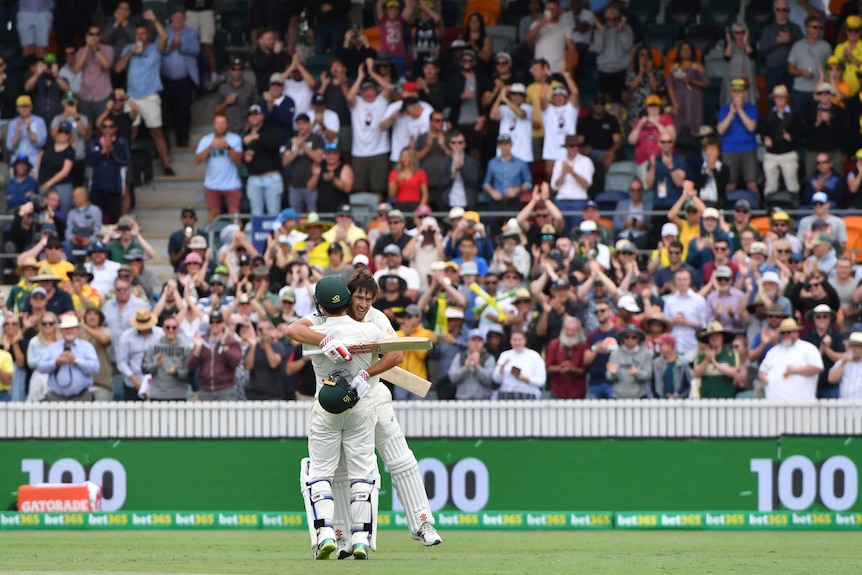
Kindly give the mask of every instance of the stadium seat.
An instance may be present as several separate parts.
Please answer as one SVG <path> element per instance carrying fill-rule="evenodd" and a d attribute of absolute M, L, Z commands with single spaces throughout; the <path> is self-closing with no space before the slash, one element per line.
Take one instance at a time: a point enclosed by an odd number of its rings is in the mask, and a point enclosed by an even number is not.
<path fill-rule="evenodd" d="M 671 0 L 665 8 L 665 22 L 676 24 L 682 27 L 687 27 L 695 23 L 701 7 L 698 3 L 690 0 Z"/>
<path fill-rule="evenodd" d="M 614 211 L 620 201 L 628 199 L 629 195 L 626 191 L 612 190 L 606 190 L 596 194 L 593 200 L 598 204 L 600 211 Z"/>
<path fill-rule="evenodd" d="M 633 161 L 626 161 L 622 160 L 611 163 L 611 164 L 608 170 L 608 174 L 616 174 L 623 173 L 632 175 L 636 174 L 637 168 L 637 164 Z M 625 188 L 610 188 L 613 189 L 627 189 Z"/>
<path fill-rule="evenodd" d="M 698 24 L 690 27 L 685 36 L 701 53 L 708 53 L 713 46 L 723 37 L 724 31 L 724 27 L 714 24 Z"/>
<path fill-rule="evenodd" d="M 517 42 L 517 27 L 508 25 L 497 25 L 486 28 L 486 32 L 492 39 L 494 53 L 501 51 L 510 51 L 511 47 Z"/>
<path fill-rule="evenodd" d="M 761 237 L 762 237 L 771 230 L 771 224 L 769 216 L 761 216 L 755 217 L 750 219 L 749 224 L 757 230 Z"/>
<path fill-rule="evenodd" d="M 661 8 L 661 0 L 631 0 L 627 8 L 627 12 L 645 26 L 655 22 Z"/>
<path fill-rule="evenodd" d="M 701 16 L 701 22 L 705 24 L 711 24 L 719 26 L 721 28 L 725 28 L 737 20 L 737 16 L 739 11 L 739 3 L 727 0 L 722 0 L 722 2 L 710 2 Z"/>
<path fill-rule="evenodd" d="M 371 27 L 365 28 L 364 32 L 369 42 L 369 46 L 375 50 L 380 50 L 381 46 L 382 35 L 381 30 L 378 25 Z"/>
<path fill-rule="evenodd" d="M 315 54 L 307 59 L 303 66 L 316 78 L 319 78 L 320 74 L 328 69 L 333 56 L 327 54 L 317 55 Z"/>
<path fill-rule="evenodd" d="M 757 209 L 759 202 L 758 194 L 757 193 L 747 189 L 737 189 L 739 190 L 728 191 L 726 194 L 726 205 L 728 209 L 732 209 L 733 205 L 740 200 L 747 200 L 749 203 L 752 209 Z"/>
<path fill-rule="evenodd" d="M 862 263 L 862 216 L 849 215 L 842 218 L 845 224 L 847 231 L 847 242 L 845 246 L 845 253 L 857 263 Z"/>
<path fill-rule="evenodd" d="M 648 46 L 665 52 L 674 46 L 679 38 L 681 27 L 675 23 L 667 23 L 663 24 L 655 24 L 648 27 L 644 30 L 643 40 L 644 44 Z"/>
<path fill-rule="evenodd" d="M 482 14 L 486 28 L 497 24 L 501 9 L 501 3 L 497 0 L 469 0 L 465 8 L 463 21 L 466 26 L 468 20 L 471 13 L 476 12 Z"/>
<path fill-rule="evenodd" d="M 460 20 L 461 16 L 461 3 L 456 0 L 444 0 L 442 3 L 442 13 L 441 15 L 444 27 L 447 28 L 456 26 Z"/>
<path fill-rule="evenodd" d="M 454 27 L 445 29 L 441 41 L 441 51 L 445 51 L 448 50 L 453 41 L 461 37 L 464 31 L 464 27 L 458 26 Z"/>
<path fill-rule="evenodd" d="M 748 22 L 756 21 L 763 25 L 771 21 L 773 17 L 773 13 L 772 0 L 751 0 L 745 8 L 745 21 Z"/>
<path fill-rule="evenodd" d="M 768 195 L 764 199 L 764 206 L 766 209 L 779 208 L 786 210 L 793 210 L 798 208 L 800 201 L 799 194 L 786 191 L 779 191 Z"/>

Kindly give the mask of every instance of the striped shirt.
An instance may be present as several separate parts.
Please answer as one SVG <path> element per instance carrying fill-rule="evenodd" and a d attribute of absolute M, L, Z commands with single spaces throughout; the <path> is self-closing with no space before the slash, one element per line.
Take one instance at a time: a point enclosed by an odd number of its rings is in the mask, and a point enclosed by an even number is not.
<path fill-rule="evenodd" d="M 853 399 L 857 400 L 862 399 L 862 360 L 843 363 L 843 370 L 840 382 L 840 399 Z"/>

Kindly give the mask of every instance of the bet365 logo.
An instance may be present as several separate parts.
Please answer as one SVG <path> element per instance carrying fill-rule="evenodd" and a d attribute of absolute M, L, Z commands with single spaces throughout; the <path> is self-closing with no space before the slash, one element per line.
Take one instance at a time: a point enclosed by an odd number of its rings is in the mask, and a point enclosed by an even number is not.
<path fill-rule="evenodd" d="M 127 478 L 124 466 L 118 461 L 112 458 L 104 458 L 85 466 L 73 458 L 62 458 L 51 464 L 42 459 L 23 459 L 21 463 L 21 471 L 29 476 L 28 484 L 32 485 L 40 483 L 59 484 L 64 483 L 81 483 L 88 480 L 102 487 L 103 491 L 102 511 L 108 512 L 121 509 L 125 501 L 127 492 L 126 488 Z"/>
<path fill-rule="evenodd" d="M 857 501 L 859 484 L 856 464 L 850 459 L 844 456 L 833 456 L 817 464 L 803 455 L 794 455 L 779 463 L 770 459 L 751 459 L 750 464 L 750 471 L 756 474 L 758 483 L 757 494 L 759 511 L 773 511 L 780 505 L 791 511 L 805 511 L 816 502 L 829 510 L 838 512 L 850 510 Z"/>

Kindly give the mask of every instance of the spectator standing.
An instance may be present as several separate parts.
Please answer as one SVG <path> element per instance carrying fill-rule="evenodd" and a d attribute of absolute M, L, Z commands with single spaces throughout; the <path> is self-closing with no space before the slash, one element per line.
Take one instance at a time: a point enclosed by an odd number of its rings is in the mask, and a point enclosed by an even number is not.
<path fill-rule="evenodd" d="M 405 27 L 414 20 L 414 11 L 417 0 L 405 0 L 403 11 L 398 0 L 377 0 L 376 5 L 377 20 L 381 31 L 381 53 L 386 52 L 391 55 L 393 61 L 400 71 L 402 75 L 406 75 L 406 42 L 404 36 Z"/>
<path fill-rule="evenodd" d="M 143 122 L 148 128 L 163 166 L 165 175 L 171 176 L 175 175 L 168 155 L 167 144 L 162 127 L 161 97 L 159 93 L 164 88 L 160 77 L 161 55 L 166 49 L 168 41 L 167 33 L 152 11 L 148 10 L 144 14 L 144 19 L 150 21 L 155 27 L 157 34 L 156 43 L 150 43 L 149 29 L 143 21 L 135 27 L 135 42 L 126 46 L 115 64 L 115 70 L 119 73 L 128 70 L 127 88 L 130 99 L 138 109 Z"/>
<path fill-rule="evenodd" d="M 204 80 L 203 85 L 205 89 L 213 89 L 219 81 L 213 44 L 216 30 L 215 13 L 213 6 L 213 0 L 186 0 L 186 25 L 197 34 L 206 64 L 206 68 L 209 72 L 209 77 Z M 241 130 L 233 130 L 237 134 Z M 251 103 L 241 106 L 244 108 Z"/>
<path fill-rule="evenodd" d="M 727 190 L 732 189 L 730 171 L 728 165 L 721 160 L 720 144 L 717 137 L 709 137 L 704 144 L 704 160 L 698 172 L 694 174 L 692 180 L 694 195 L 691 199 L 700 201 L 702 205 L 717 206 L 724 206 Z M 750 159 L 750 153 L 746 157 Z M 755 162 L 755 172 L 757 167 Z"/>
<path fill-rule="evenodd" d="M 9 122 L 6 138 L 6 146 L 11 156 L 16 157 L 26 155 L 31 165 L 36 166 L 41 150 L 45 145 L 47 137 L 47 129 L 44 119 L 33 114 L 32 98 L 27 95 L 20 95 L 16 100 L 17 116 Z"/>
<path fill-rule="evenodd" d="M 531 24 L 524 39 L 528 46 L 532 48 L 534 59 L 543 59 L 548 62 L 552 73 L 560 73 L 564 71 L 565 51 L 569 50 L 572 55 L 576 50 L 573 40 L 573 31 L 571 23 L 563 22 L 560 17 L 562 13 L 558 0 L 549 0 L 545 3 L 543 16 Z"/>
<path fill-rule="evenodd" d="M 805 118 L 805 134 L 806 138 L 805 169 L 805 174 L 814 174 L 816 167 L 816 159 L 820 153 L 827 153 L 836 172 L 843 177 L 843 160 L 842 147 L 848 134 L 847 130 L 849 122 L 846 111 L 842 108 L 833 104 L 832 100 L 834 87 L 825 81 L 816 85 L 815 94 L 815 106 L 810 110 Z"/>
<path fill-rule="evenodd" d="M 612 385 L 607 376 L 607 365 L 610 353 L 617 347 L 616 337 L 619 331 L 614 324 L 610 303 L 606 301 L 596 301 L 594 311 L 598 326 L 587 335 L 587 343 L 590 347 L 590 354 L 585 354 L 584 362 L 588 367 L 588 399 L 610 399 L 612 395 Z"/>
<path fill-rule="evenodd" d="M 23 91 L 19 81 L 9 68 L 6 58 L 0 56 L 0 117 L 5 118 L 14 118 L 16 115 L 16 99 Z"/>
<path fill-rule="evenodd" d="M 774 0 L 773 5 L 774 21 L 766 25 L 761 32 L 758 50 L 759 54 L 765 58 L 766 91 L 772 94 L 776 86 L 783 85 L 787 88 L 791 87 L 793 78 L 788 69 L 789 55 L 793 45 L 804 37 L 801 29 L 796 23 L 789 21 L 790 8 L 787 0 Z"/>
<path fill-rule="evenodd" d="M 59 68 L 56 61 L 56 56 L 52 53 L 48 53 L 42 61 L 35 64 L 36 70 L 25 80 L 24 90 L 31 95 L 33 103 L 33 113 L 46 120 L 58 114 L 62 108 L 61 99 L 63 93 L 69 89 L 68 82 L 63 78 L 59 76 Z"/>
<path fill-rule="evenodd" d="M 292 99 L 295 105 L 294 120 L 301 114 L 311 115 L 311 105 L 313 96 L 317 87 L 317 81 L 314 77 L 303 65 L 297 54 L 295 52 L 288 68 L 283 71 L 284 83 L 284 92 L 288 97 Z"/>
<path fill-rule="evenodd" d="M 239 214 L 242 191 L 242 186 L 237 167 L 243 160 L 241 136 L 228 131 L 227 117 L 218 114 L 213 121 L 214 132 L 201 138 L 195 153 L 195 163 L 206 162 L 206 175 L 204 179 L 204 188 L 209 214 L 209 221 L 213 221 L 221 212 L 223 201 L 230 214 Z"/>
<path fill-rule="evenodd" d="M 200 42 L 196 31 L 186 26 L 186 12 L 182 7 L 176 6 L 171 10 L 170 27 L 166 30 L 167 36 L 166 44 L 162 51 L 160 68 L 163 87 L 162 112 L 168 128 L 174 128 L 177 145 L 186 148 L 189 144 L 189 135 L 191 127 L 191 105 L 195 90 L 201 86 L 197 60 L 200 50 Z"/>
<path fill-rule="evenodd" d="M 686 178 L 685 165 L 685 160 L 674 151 L 675 137 L 662 133 L 659 137 L 659 149 L 658 153 L 649 157 L 649 162 L 646 173 L 646 180 L 642 183 L 645 187 L 656 191 L 654 204 L 659 208 L 668 208 L 674 205 L 681 196 L 683 191 L 683 185 Z"/>
<path fill-rule="evenodd" d="M 252 215 L 275 215 L 280 212 L 282 196 L 284 191 L 284 183 L 281 173 L 280 132 L 276 124 L 265 122 L 261 106 L 253 103 L 248 109 L 246 125 L 249 127 L 243 132 L 242 140 L 244 149 L 243 160 L 248 170 L 247 191 Z M 285 152 L 286 157 L 291 152 Z"/>
<path fill-rule="evenodd" d="M 521 194 L 532 189 L 532 177 L 528 164 L 512 156 L 512 141 L 508 134 L 503 133 L 496 138 L 501 155 L 491 159 L 487 167 L 483 188 L 491 197 L 491 211 L 519 212 Z"/>
<path fill-rule="evenodd" d="M 858 74 L 862 72 L 862 42 L 860 42 L 860 33 L 862 33 L 862 17 L 855 15 L 848 17 L 845 21 L 845 28 L 847 36 L 845 41 L 837 44 L 834 51 L 834 55 L 838 57 L 844 66 L 844 72 L 843 76 L 844 80 L 848 84 L 850 91 L 850 97 L 856 96 L 860 89 L 860 83 Z"/>
<path fill-rule="evenodd" d="M 836 173 L 830 155 L 826 153 L 817 153 L 816 158 L 816 170 L 806 183 L 801 195 L 801 205 L 813 205 L 815 196 L 822 200 L 825 194 L 826 200 L 831 206 L 839 207 L 844 205 L 846 190 L 845 180 Z"/>
<path fill-rule="evenodd" d="M 286 397 L 282 387 L 282 373 L 287 357 L 287 352 L 284 346 L 276 340 L 276 334 L 272 322 L 267 319 L 260 319 L 257 324 L 257 338 L 251 338 L 249 348 L 244 357 L 244 366 L 250 373 L 250 377 L 245 393 L 247 400 L 272 400 L 295 399 L 295 397 Z"/>
<path fill-rule="evenodd" d="M 484 17 L 481 12 L 475 11 L 469 14 L 466 25 L 465 30 L 460 39 L 464 44 L 465 49 L 462 54 L 472 50 L 478 59 L 479 64 L 483 71 L 488 72 L 493 55 L 493 43 L 491 37 L 486 31 L 486 27 Z"/>
<path fill-rule="evenodd" d="M 533 350 L 526 347 L 526 335 L 522 330 L 515 328 L 512 332 L 510 338 L 511 349 L 503 352 L 498 359 L 493 374 L 494 381 L 500 385 L 498 396 L 498 400 L 516 400 L 539 399 L 546 380 L 546 368 L 541 356 Z"/>
<path fill-rule="evenodd" d="M 667 92 L 672 106 L 672 113 L 675 125 L 679 134 L 694 135 L 703 123 L 704 101 L 704 92 L 709 86 L 709 78 L 702 63 L 697 57 L 697 52 L 690 41 L 685 40 L 679 44 L 677 59 L 671 66 L 666 79 Z"/>
<path fill-rule="evenodd" d="M 758 192 L 757 182 L 758 170 L 756 133 L 759 116 L 756 105 L 745 101 L 748 87 L 746 78 L 736 78 L 730 82 L 731 95 L 729 104 L 721 107 L 719 111 L 717 130 L 722 137 L 722 156 L 728 167 L 730 179 L 727 185 L 728 190 L 737 189 L 737 184 L 741 176 L 750 191 Z"/>
<path fill-rule="evenodd" d="M 44 56 L 49 43 L 49 39 L 52 28 L 54 4 L 54 0 L 21 0 L 17 13 L 16 27 L 24 56 L 36 55 L 39 59 Z"/>
<path fill-rule="evenodd" d="M 593 353 L 586 344 L 586 338 L 579 319 L 567 315 L 563 320 L 563 325 L 559 337 L 551 340 L 548 344 L 545 355 L 546 370 L 550 379 L 550 390 L 553 397 L 559 399 L 584 399 L 587 393 L 586 378 L 587 369 L 586 364 L 586 356 Z"/>
<path fill-rule="evenodd" d="M 693 376 L 690 364 L 682 360 L 676 352 L 676 342 L 674 337 L 667 332 L 658 337 L 657 341 L 659 345 L 659 355 L 653 360 L 654 374 L 653 382 L 650 392 L 650 397 L 668 399 L 687 398 L 689 393 Z"/>
<path fill-rule="evenodd" d="M 319 165 L 312 165 L 312 176 L 309 182 L 309 189 L 317 189 L 317 203 L 321 206 L 328 206 L 350 204 L 350 195 L 353 190 L 355 175 L 352 167 L 343 161 L 337 144 L 331 143 L 324 146 L 323 162 Z"/>
<path fill-rule="evenodd" d="M 111 70 L 114 59 L 114 49 L 103 40 L 101 29 L 96 26 L 89 26 L 85 45 L 79 49 L 71 66 L 73 72 L 82 74 L 80 90 L 77 95 L 79 100 L 78 107 L 80 114 L 87 119 L 89 126 L 94 126 L 96 120 L 104 109 L 109 97 L 112 93 Z"/>
<path fill-rule="evenodd" d="M 807 319 L 813 327 L 801 333 L 800 339 L 808 342 L 817 348 L 823 362 L 823 369 L 818 376 L 817 397 L 821 399 L 837 399 L 840 395 L 840 388 L 829 380 L 829 373 L 835 363 L 841 359 L 846 351 L 841 331 L 836 327 L 835 323 L 837 316 L 834 310 L 826 304 L 819 304 L 807 313 Z"/>
<path fill-rule="evenodd" d="M 58 77 L 63 78 L 66 82 L 68 86 L 67 90 L 77 94 L 81 91 L 82 77 L 82 71 L 74 71 L 72 68 L 76 59 L 76 49 L 72 45 L 64 49 L 65 62 L 58 72 Z"/>
<path fill-rule="evenodd" d="M 584 210 L 585 202 L 589 199 L 588 191 L 592 184 L 595 168 L 591 159 L 580 153 L 580 147 L 583 142 L 583 136 L 566 136 L 564 142 L 566 157 L 554 162 L 551 178 L 551 185 L 555 192 L 554 202 L 561 212 L 570 212 L 564 216 L 565 222 L 565 234 L 567 234 L 579 223 L 581 218 L 576 214 L 570 213 Z"/>
<path fill-rule="evenodd" d="M 262 94 L 267 91 L 270 86 L 273 75 L 277 73 L 281 74 L 285 67 L 281 54 L 283 47 L 282 41 L 278 40 L 277 33 L 271 29 L 266 29 L 259 36 L 256 49 L 252 53 L 250 59 L 250 66 L 256 77 L 257 93 Z"/>
<path fill-rule="evenodd" d="M 520 83 L 513 83 L 505 90 L 501 89 L 490 110 L 489 117 L 493 120 L 499 122 L 499 132 L 509 134 L 513 142 L 513 156 L 528 163 L 532 163 L 533 155 L 531 138 L 533 107 L 525 102 L 526 94 L 526 87 Z"/>
<path fill-rule="evenodd" d="M 625 79 L 628 96 L 628 110 L 630 119 L 641 118 L 646 112 L 646 100 L 650 95 L 658 93 L 664 82 L 661 70 L 655 67 L 650 49 L 644 46 L 637 50 L 633 65 L 627 70 Z"/>
<path fill-rule="evenodd" d="M 317 211 L 318 206 L 330 208 L 319 203 L 316 191 L 311 188 L 310 181 L 313 177 L 313 168 L 319 168 L 324 155 L 324 142 L 321 136 L 312 133 L 310 119 L 307 114 L 301 113 L 296 118 L 296 135 L 290 140 L 288 148 L 282 157 L 282 164 L 291 167 L 291 174 L 289 190 L 289 200 L 290 206 L 299 213 Z"/>
<path fill-rule="evenodd" d="M 77 186 L 84 185 L 86 145 L 92 132 L 90 120 L 79 111 L 77 96 L 72 92 L 67 90 L 63 97 L 63 111 L 52 119 L 50 126 L 51 137 L 56 140 L 61 126 L 64 122 L 69 124 L 71 128 L 70 144 L 74 152 L 74 162 L 71 175 L 73 184 Z"/>
<path fill-rule="evenodd" d="M 622 148 L 623 143 L 620 125 L 616 118 L 610 114 L 604 104 L 603 97 L 595 96 L 591 102 L 590 115 L 579 117 L 577 124 L 577 134 L 584 136 L 584 145 L 581 152 L 590 157 L 595 165 L 600 168 L 596 180 L 602 182 L 611 165 L 617 158 L 618 153 Z"/>
<path fill-rule="evenodd" d="M 640 180 L 635 177 L 629 183 L 628 190 L 629 198 L 618 202 L 613 220 L 613 230 L 618 238 L 630 240 L 640 249 L 647 249 L 652 217 L 649 213 L 653 210 L 652 202 L 644 198 L 644 187 Z"/>
<path fill-rule="evenodd" d="M 413 57 L 413 70 L 424 68 L 425 63 L 436 60 L 439 54 L 441 38 L 443 30 L 442 23 L 442 17 L 433 0 L 429 2 L 418 1 L 415 6 L 418 11 L 418 17 L 413 24 L 412 33 Z"/>
<path fill-rule="evenodd" d="M 443 129 L 445 117 L 442 111 L 435 110 L 430 114 L 428 130 L 421 134 L 416 138 L 414 146 L 415 154 L 420 166 L 428 176 L 429 204 L 433 209 L 444 210 L 449 206 L 444 195 L 444 188 L 447 187 L 449 174 L 443 171 L 442 166 L 452 152 L 447 143 L 446 134 Z"/>
<path fill-rule="evenodd" d="M 191 350 L 189 343 L 179 337 L 179 320 L 175 315 L 166 319 L 162 325 L 163 335 L 148 343 L 142 362 L 142 372 L 152 377 L 147 398 L 152 401 L 186 401 L 189 389 L 189 371 L 187 367 L 187 363 Z"/>
<path fill-rule="evenodd" d="M 199 376 L 200 390 L 197 395 L 201 401 L 230 401 L 235 399 L 234 371 L 241 362 L 240 341 L 228 330 L 222 313 L 214 309 L 209 316 L 209 335 L 204 339 L 195 333 L 193 350 L 188 360 L 188 368 L 190 372 L 200 368 Z"/>
<path fill-rule="evenodd" d="M 449 148 L 450 153 L 443 161 L 441 167 L 441 178 L 443 185 L 443 204 L 455 207 L 475 209 L 477 203 L 480 186 L 480 166 L 473 156 L 465 152 L 466 144 L 466 139 L 464 134 L 458 130 L 453 130 L 449 135 Z"/>
<path fill-rule="evenodd" d="M 391 88 L 387 80 L 376 74 L 367 63 L 360 71 L 347 96 L 348 104 L 351 109 L 352 143 L 352 165 L 355 175 L 354 184 L 357 191 L 377 194 L 381 198 L 387 187 L 386 178 L 389 166 L 390 140 L 388 131 L 382 128 L 381 124 L 385 117 Z M 371 75 L 371 79 L 366 80 L 366 73 Z M 382 87 L 382 93 L 378 87 Z"/>
<path fill-rule="evenodd" d="M 721 325 L 723 331 L 730 336 L 743 333 L 745 327 L 740 310 L 740 304 L 747 305 L 748 301 L 743 292 L 732 285 L 734 272 L 728 265 L 721 265 L 716 268 L 708 283 L 704 280 L 705 285 L 699 294 L 706 297 L 706 319 L 709 324 L 717 322 Z M 725 241 L 725 251 L 727 246 Z"/>
<path fill-rule="evenodd" d="M 852 332 L 849 337 L 849 350 L 843 354 L 841 358 L 834 363 L 828 374 L 829 383 L 838 386 L 840 399 L 858 400 L 862 395 L 862 332 Z"/>
<path fill-rule="evenodd" d="M 228 131 L 238 134 L 242 134 L 246 126 L 248 109 L 257 100 L 254 86 L 250 82 L 246 82 L 244 78 L 244 64 L 241 58 L 233 58 L 230 63 L 229 77 L 227 82 L 219 86 L 216 96 L 218 101 L 214 107 L 215 113 L 225 115 L 228 120 Z"/>
<path fill-rule="evenodd" d="M 720 323 L 715 321 L 709 323 L 705 332 L 697 339 L 706 346 L 697 353 L 694 362 L 693 376 L 701 379 L 700 388 L 700 397 L 705 399 L 720 398 L 734 398 L 738 388 L 744 387 L 744 378 L 740 377 L 741 359 L 731 345 L 734 335 L 725 330 Z"/>
<path fill-rule="evenodd" d="M 38 363 L 38 371 L 48 375 L 47 385 L 49 390 L 47 401 L 92 401 L 93 397 L 89 390 L 93 383 L 93 376 L 99 372 L 100 364 L 94 348 L 89 342 L 79 338 L 79 323 L 77 317 L 70 315 L 64 316 L 58 327 L 63 338 L 48 345 Z"/>
<path fill-rule="evenodd" d="M 789 74 L 794 77 L 792 89 L 792 100 L 798 108 L 799 112 L 803 118 L 807 118 L 816 105 L 814 96 L 815 88 L 819 81 L 821 66 L 832 53 L 832 48 L 826 41 L 821 38 L 822 19 L 814 16 L 805 17 L 805 37 L 793 44 L 787 62 Z"/>
<path fill-rule="evenodd" d="M 83 312 L 83 320 L 80 326 L 80 339 L 89 342 L 93 347 L 99 362 L 99 371 L 93 375 L 93 385 L 89 388 L 94 401 L 110 401 L 114 400 L 113 377 L 113 367 L 110 360 L 110 351 L 111 335 L 109 329 L 104 326 L 104 315 L 99 307 L 86 307 Z"/>
<path fill-rule="evenodd" d="M 320 93 L 315 93 L 312 97 L 311 104 L 312 108 L 308 115 L 310 119 L 313 133 L 320 136 L 323 140 L 325 144 L 334 143 L 338 143 L 338 136 L 341 129 L 341 122 L 338 114 L 333 110 L 327 108 L 325 97 Z"/>
<path fill-rule="evenodd" d="M 542 158 L 545 162 L 547 173 L 551 172 L 553 168 L 553 162 L 566 158 L 565 137 L 577 134 L 577 127 L 579 112 L 579 91 L 567 70 L 564 74 L 567 86 L 557 86 L 553 87 L 549 84 L 544 85 L 539 95 L 542 121 L 544 128 L 544 138 L 542 148 Z"/>
<path fill-rule="evenodd" d="M 763 169 L 765 177 L 764 197 L 781 189 L 795 193 L 799 193 L 798 160 L 797 149 L 801 139 L 802 121 L 795 103 L 791 107 L 787 88 L 780 84 L 773 88 L 771 94 L 774 104 L 767 112 L 766 117 L 761 121 L 760 132 L 766 149 L 763 160 Z M 779 173 L 783 179 L 785 185 L 779 189 Z"/>
<path fill-rule="evenodd" d="M 117 128 L 118 124 L 114 116 L 110 116 L 101 123 L 102 136 L 91 144 L 85 159 L 86 163 L 92 168 L 90 186 L 93 203 L 98 206 L 106 217 L 108 223 L 116 222 L 120 218 L 123 207 L 125 172 L 125 167 L 130 163 L 131 155 L 128 141 L 124 138 L 117 135 Z"/>
<path fill-rule="evenodd" d="M 799 220 L 797 234 L 800 245 L 800 249 L 793 252 L 801 252 L 801 244 L 805 242 L 813 232 L 815 225 L 818 221 L 827 223 L 835 240 L 841 248 L 846 245 L 847 239 L 847 230 L 843 219 L 830 213 L 830 205 L 827 194 L 823 193 L 819 195 L 812 196 L 813 210 L 813 214 L 805 216 Z"/>
<path fill-rule="evenodd" d="M 119 339 L 115 353 L 117 369 L 124 378 L 124 396 L 126 401 L 138 401 L 144 398 L 145 392 L 142 388 L 144 374 L 142 362 L 149 345 L 158 342 L 164 335 L 163 330 L 157 326 L 158 317 L 150 311 L 148 306 L 137 310 L 129 322 L 132 327 L 125 329 Z"/>
<path fill-rule="evenodd" d="M 659 155 L 661 147 L 660 140 L 665 139 L 675 140 L 676 130 L 672 119 L 661 111 L 661 98 L 654 94 L 646 98 L 646 115 L 634 121 L 631 131 L 628 136 L 628 143 L 635 146 L 635 161 L 638 167 L 638 177 L 642 182 L 646 182 L 646 174 L 648 170 L 650 158 Z"/>
<path fill-rule="evenodd" d="M 644 343 L 646 334 L 631 322 L 617 334 L 618 346 L 610 354 L 606 368 L 606 376 L 612 387 L 612 399 L 640 399 L 647 396 L 647 387 L 653 376 L 652 353 Z"/>
<path fill-rule="evenodd" d="M 405 212 L 413 212 L 420 206 L 428 206 L 428 178 L 424 170 L 418 166 L 414 152 L 406 147 L 400 154 L 398 164 L 389 174 L 388 182 L 388 198 L 395 208 Z"/>
<path fill-rule="evenodd" d="M 44 194 L 51 190 L 56 190 L 60 197 L 60 207 L 63 212 L 68 212 L 72 205 L 72 192 L 73 188 L 72 169 L 74 165 L 75 153 L 71 145 L 72 137 L 72 125 L 68 122 L 61 122 L 54 140 L 50 142 L 42 149 L 37 162 L 39 191 Z"/>
<path fill-rule="evenodd" d="M 596 62 L 598 70 L 599 90 L 610 95 L 611 102 L 622 102 L 622 95 L 626 90 L 626 77 L 631 61 L 630 55 L 634 40 L 634 34 L 632 28 L 628 25 L 626 16 L 621 14 L 619 8 L 615 2 L 611 2 L 606 5 L 603 14 L 604 18 L 596 18 L 594 22 L 595 29 L 591 47 L 591 51 L 597 54 Z"/>
<path fill-rule="evenodd" d="M 135 43 L 135 30 L 130 21 L 131 11 L 129 0 L 120 0 L 113 11 L 112 20 L 108 20 L 108 22 L 103 29 L 103 35 L 102 39 L 104 43 L 112 48 L 114 58 L 121 54 L 125 46 Z M 111 85 L 118 87 L 124 87 L 126 84 L 126 71 L 121 72 L 111 69 Z"/>
<path fill-rule="evenodd" d="M 455 400 L 482 400 L 491 399 L 493 391 L 493 375 L 496 363 L 495 358 L 485 348 L 485 341 L 480 329 L 472 329 L 467 334 L 467 349 L 459 352 L 451 362 L 447 375 L 448 379 L 455 388 Z"/>
<path fill-rule="evenodd" d="M 436 343 L 437 337 L 433 332 L 421 326 L 421 311 L 418 305 L 410 304 L 404 310 L 398 320 L 401 326 L 397 333 L 398 337 L 426 337 Z M 404 352 L 404 360 L 402 364 L 404 369 L 424 379 L 428 378 L 426 360 L 427 362 L 428 350 L 410 350 Z M 393 390 L 393 399 L 400 400 L 419 399 L 419 397 L 399 387 Z"/>
<path fill-rule="evenodd" d="M 765 386 L 765 399 L 788 400 L 815 400 L 819 375 L 823 368 L 823 360 L 817 347 L 806 341 L 800 339 L 801 328 L 792 317 L 783 320 L 778 328 L 780 343 L 768 351 L 758 370 L 758 378 Z"/>
<path fill-rule="evenodd" d="M 487 119 L 483 113 L 481 95 L 487 91 L 489 83 L 483 72 L 476 67 L 477 61 L 477 53 L 471 50 L 463 50 L 459 61 L 460 67 L 447 81 L 448 86 L 446 103 L 449 108 L 449 120 L 452 126 L 457 128 L 465 136 L 467 150 L 478 161 L 483 143 L 481 135 Z"/>
<path fill-rule="evenodd" d="M 756 83 L 755 49 L 750 41 L 748 26 L 743 22 L 736 21 L 727 30 L 723 55 L 727 63 L 722 84 L 721 97 L 720 101 L 722 105 L 730 104 L 733 89 L 732 82 L 739 79 L 744 79 L 746 83 L 743 90 L 744 94 L 743 101 L 752 104 L 758 102 L 758 93 Z"/>
<path fill-rule="evenodd" d="M 674 273 L 673 280 L 674 291 L 665 299 L 663 312 L 673 325 L 671 333 L 677 341 L 677 351 L 682 355 L 689 354 L 697 349 L 696 331 L 705 325 L 707 311 L 705 299 L 691 288 L 692 280 L 692 274 L 687 268 L 681 268 Z"/>

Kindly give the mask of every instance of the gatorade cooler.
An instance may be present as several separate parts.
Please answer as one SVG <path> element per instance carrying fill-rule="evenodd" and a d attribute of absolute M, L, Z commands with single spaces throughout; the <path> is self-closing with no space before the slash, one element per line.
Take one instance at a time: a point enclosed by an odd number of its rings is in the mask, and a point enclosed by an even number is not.
<path fill-rule="evenodd" d="M 49 484 L 45 483 L 30 485 L 21 485 L 18 490 L 18 512 L 82 512 L 101 511 L 102 501 L 102 489 L 99 485 L 89 482 L 74 484 Z"/>

